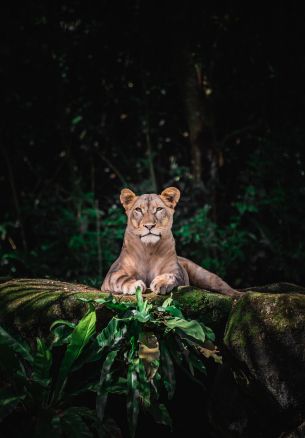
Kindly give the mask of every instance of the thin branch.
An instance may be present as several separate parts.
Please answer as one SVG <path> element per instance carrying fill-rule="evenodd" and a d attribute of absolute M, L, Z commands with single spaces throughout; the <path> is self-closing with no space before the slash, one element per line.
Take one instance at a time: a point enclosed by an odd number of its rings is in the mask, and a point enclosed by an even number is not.
<path fill-rule="evenodd" d="M 117 168 L 105 155 L 100 152 L 97 152 L 97 154 L 112 170 L 116 175 L 120 181 L 121 181 L 124 186 L 130 186 L 132 185 L 128 184 L 126 180 L 121 173 Z"/>
<path fill-rule="evenodd" d="M 146 141 L 147 151 L 148 164 L 148 168 L 150 175 L 152 190 L 156 194 L 158 191 L 157 180 L 156 175 L 153 158 L 153 151 L 150 132 L 149 113 L 149 106 L 146 92 L 147 88 L 146 83 L 144 79 L 144 75 L 143 73 L 142 85 L 143 99 L 146 117 L 144 118 L 143 122 L 145 121 L 144 127 L 144 132 Z"/>
<path fill-rule="evenodd" d="M 232 131 L 223 137 L 223 139 L 218 143 L 219 147 L 223 147 L 229 140 L 237 136 L 245 133 L 246 132 L 250 131 L 258 126 L 256 125 L 258 124 L 251 124 L 253 125 L 248 125 L 242 128 L 236 129 Z"/>
<path fill-rule="evenodd" d="M 16 216 L 18 221 L 20 225 L 20 230 L 22 243 L 24 250 L 27 250 L 27 243 L 23 224 L 21 210 L 16 188 L 15 179 L 13 171 L 9 157 L 4 147 L 1 147 L 2 151 L 6 165 L 8 173 L 8 178 L 11 189 L 13 199 L 14 207 L 15 205 Z"/>
<path fill-rule="evenodd" d="M 96 242 L 97 246 L 98 262 L 98 271 L 99 279 L 101 280 L 103 276 L 102 254 L 101 237 L 101 225 L 99 208 L 99 204 L 98 200 L 95 200 L 96 220 L 96 233 L 97 237 Z"/>
<path fill-rule="evenodd" d="M 153 161 L 153 157 L 151 139 L 149 129 L 148 119 L 146 122 L 145 135 L 147 148 L 148 166 L 151 180 L 152 188 L 153 193 L 157 193 L 158 191 L 156 175 Z"/>

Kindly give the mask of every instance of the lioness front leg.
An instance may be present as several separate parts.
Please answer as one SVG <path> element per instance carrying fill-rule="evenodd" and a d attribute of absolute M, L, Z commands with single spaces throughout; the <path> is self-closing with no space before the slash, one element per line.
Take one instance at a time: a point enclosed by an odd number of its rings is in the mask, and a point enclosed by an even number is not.
<path fill-rule="evenodd" d="M 151 282 L 150 287 L 151 291 L 152 291 L 159 294 L 165 294 L 169 293 L 172 289 L 178 285 L 178 283 L 177 279 L 175 275 L 171 273 L 165 273 L 155 277 L 153 281 Z"/>
<path fill-rule="evenodd" d="M 137 288 L 139 287 L 142 293 L 144 293 L 146 289 L 146 285 L 142 280 L 138 280 L 121 271 L 117 271 L 110 274 L 106 277 L 101 289 L 107 291 L 117 293 L 121 293 L 130 295 L 135 294 Z"/>
<path fill-rule="evenodd" d="M 117 292 L 121 292 L 124 294 L 128 294 L 130 295 L 135 294 L 137 288 L 140 288 L 142 293 L 144 293 L 146 289 L 146 285 L 145 284 L 142 280 L 138 280 L 130 278 L 125 284 L 124 283 L 120 291 Z"/>

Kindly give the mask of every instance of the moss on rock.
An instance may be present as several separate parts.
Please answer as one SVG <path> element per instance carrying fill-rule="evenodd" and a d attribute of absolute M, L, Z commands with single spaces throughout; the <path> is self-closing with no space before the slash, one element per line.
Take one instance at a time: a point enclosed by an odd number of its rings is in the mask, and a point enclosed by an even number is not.
<path fill-rule="evenodd" d="M 54 320 L 61 319 L 77 320 L 82 315 L 85 310 L 86 305 L 76 299 L 78 296 L 97 297 L 101 295 L 98 290 L 82 285 L 62 282 L 45 279 L 19 279 L 8 281 L 0 284 L 0 323 L 27 336 L 48 333 L 49 327 Z"/>
<path fill-rule="evenodd" d="M 76 298 L 82 297 L 89 298 L 102 298 L 109 294 L 85 285 L 69 283 L 46 279 L 15 279 L 0 284 L 0 324 L 14 329 L 28 337 L 47 334 L 51 323 L 57 319 L 66 319 L 75 321 L 79 319 L 86 309 L 86 305 Z M 200 319 L 217 331 L 223 333 L 227 318 L 231 308 L 232 299 L 219 294 L 212 293 L 189 287 L 182 287 L 173 293 L 174 298 L 187 316 Z M 144 295 L 148 300 L 157 303 L 162 303 L 165 297 L 149 292 Z M 120 300 L 134 300 L 135 296 L 115 295 Z"/>
<path fill-rule="evenodd" d="M 232 307 L 233 301 L 230 297 L 223 295 L 189 287 L 180 288 L 175 294 L 174 298 L 181 307 L 186 315 L 191 318 L 198 319 L 203 322 L 208 326 L 212 327 L 216 334 L 222 338 L 230 311 Z"/>
<path fill-rule="evenodd" d="M 305 376 L 303 371 L 305 367 L 305 326 L 304 322 L 305 308 L 305 296 L 299 293 L 287 294 L 254 293 L 248 293 L 239 301 L 230 314 L 224 338 L 225 344 L 232 358 L 236 360 L 235 365 L 235 372 L 237 377 L 246 375 L 247 379 L 239 382 L 249 392 L 256 396 L 258 390 L 265 395 L 261 397 L 267 408 L 271 408 L 276 412 L 300 414 L 300 409 L 305 406 Z"/>

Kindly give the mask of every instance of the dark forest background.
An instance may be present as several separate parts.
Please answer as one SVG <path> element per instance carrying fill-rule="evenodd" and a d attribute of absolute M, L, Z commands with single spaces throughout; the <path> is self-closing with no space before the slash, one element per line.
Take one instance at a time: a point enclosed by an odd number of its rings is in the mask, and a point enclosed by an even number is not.
<path fill-rule="evenodd" d="M 0 276 L 50 277 L 82 282 L 99 286 L 111 262 L 119 255 L 125 224 L 125 216 L 119 202 L 119 191 L 126 186 L 139 193 L 159 192 L 168 185 L 177 186 L 183 193 L 176 213 L 174 231 L 179 253 L 216 272 L 237 288 L 277 281 L 305 283 L 305 147 L 305 100 L 304 11 L 301 2 L 278 2 L 273 8 L 249 3 L 228 2 L 226 7 L 217 7 L 214 2 L 188 2 L 118 1 L 102 0 L 98 2 L 30 0 L 22 3 L 8 2 L 1 7 L 0 79 L 2 92 L 0 175 L 1 199 L 0 236 L 1 251 Z"/>

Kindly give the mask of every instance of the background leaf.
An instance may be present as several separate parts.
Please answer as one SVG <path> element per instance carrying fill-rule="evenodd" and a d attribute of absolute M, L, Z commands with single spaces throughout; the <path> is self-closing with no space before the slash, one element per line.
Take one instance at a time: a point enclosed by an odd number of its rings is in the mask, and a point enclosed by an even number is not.
<path fill-rule="evenodd" d="M 6 346 L 16 353 L 17 353 L 24 359 L 29 363 L 33 363 L 33 357 L 30 351 L 30 348 L 23 342 L 16 339 L 7 332 L 4 328 L 0 326 L 0 345 Z"/>
<path fill-rule="evenodd" d="M 163 383 L 168 394 L 168 399 L 172 399 L 175 391 L 176 383 L 174 365 L 169 352 L 166 346 L 166 344 L 164 341 L 160 343 L 161 360 L 162 378 Z"/>
<path fill-rule="evenodd" d="M 108 353 L 102 367 L 99 382 L 96 388 L 97 393 L 96 402 L 96 408 L 97 416 L 101 422 L 103 421 L 106 402 L 108 397 L 108 393 L 106 389 L 106 384 L 110 382 L 111 378 L 110 374 L 110 370 L 119 351 L 120 350 L 113 350 Z"/>
<path fill-rule="evenodd" d="M 66 380 L 70 370 L 73 364 L 79 356 L 84 348 L 91 338 L 95 332 L 96 316 L 95 310 L 91 310 L 81 319 L 73 331 L 60 367 L 58 378 L 56 383 L 55 396 L 56 399 L 59 396 L 63 389 Z"/>
<path fill-rule="evenodd" d="M 162 424 L 169 427 L 172 431 L 172 421 L 169 413 L 165 405 L 163 404 L 158 404 L 154 403 L 149 409 L 149 412 L 153 417 L 155 421 L 159 424 Z"/>
<path fill-rule="evenodd" d="M 18 406 L 21 401 L 25 399 L 25 394 L 20 394 L 16 395 L 5 389 L 0 389 L 0 422 L 13 411 Z"/>
<path fill-rule="evenodd" d="M 113 317 L 109 322 L 105 328 L 97 335 L 96 339 L 99 346 L 102 351 L 104 348 L 114 346 L 122 340 L 126 333 L 127 329 L 124 323 L 123 323 L 117 318 Z"/>
<path fill-rule="evenodd" d="M 139 412 L 139 400 L 140 402 L 139 393 L 139 385 L 137 373 L 133 362 L 129 366 L 127 376 L 127 385 L 128 389 L 127 398 L 127 414 L 130 433 L 131 437 L 133 438 L 135 435 Z"/>
<path fill-rule="evenodd" d="M 203 343 L 204 343 L 206 337 L 203 328 L 199 322 L 194 320 L 189 321 L 179 318 L 175 317 L 164 321 L 165 325 L 171 329 L 179 328 L 181 330 L 186 334 L 192 338 L 193 338 Z"/>
<path fill-rule="evenodd" d="M 43 339 L 37 338 L 36 341 L 37 345 L 36 348 L 36 352 L 34 356 L 33 366 L 33 370 L 31 378 L 45 386 L 50 382 L 50 369 L 52 362 L 52 354 L 48 347 Z"/>
<path fill-rule="evenodd" d="M 82 408 L 74 407 L 66 409 L 60 419 L 63 432 L 69 437 L 82 438 L 89 438 L 93 437 L 93 433 L 90 431 L 88 426 L 84 420 L 83 417 L 89 416 L 94 419 L 92 411 L 92 417 L 89 413 L 89 410 Z"/>

